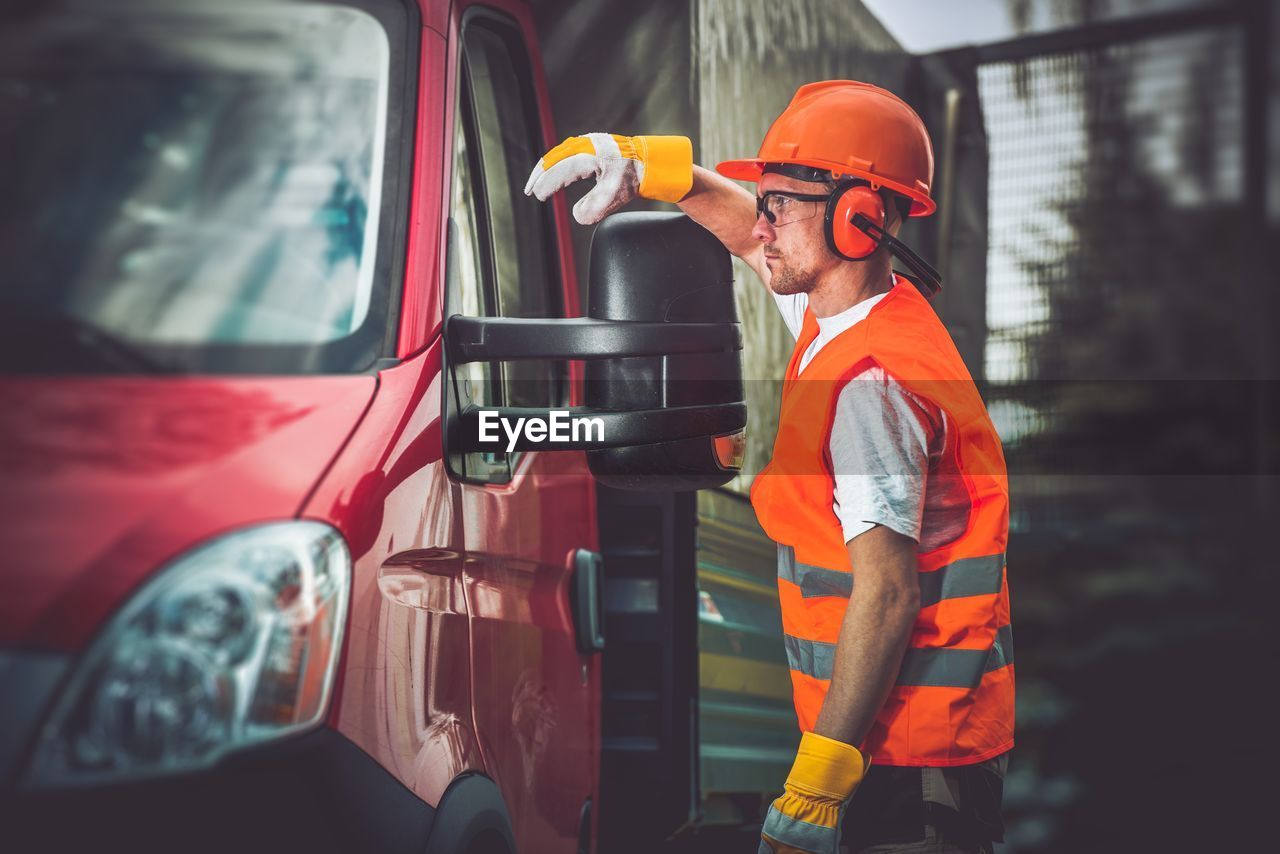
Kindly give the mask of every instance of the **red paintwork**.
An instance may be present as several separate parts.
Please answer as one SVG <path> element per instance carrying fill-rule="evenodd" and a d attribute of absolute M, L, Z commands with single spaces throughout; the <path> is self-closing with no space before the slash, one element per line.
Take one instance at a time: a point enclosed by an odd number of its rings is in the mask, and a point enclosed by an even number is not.
<path fill-rule="evenodd" d="M 513 820 L 517 840 L 530 851 L 574 851 L 583 800 L 589 797 L 599 810 L 600 656 L 582 657 L 576 651 L 568 605 L 569 562 L 575 548 L 597 549 L 594 486 L 582 453 L 525 454 L 511 483 L 501 487 L 461 484 L 464 552 L 475 560 L 468 578 L 472 607 L 472 663 L 475 723 L 488 773 L 498 782 Z M 532 16 L 525 3 L 496 0 L 483 4 L 503 10 L 518 21 L 533 61 L 534 81 L 546 149 L 557 142 Z M 563 285 L 563 303 L 574 316 L 579 302 L 567 205 L 561 193 L 553 201 Z M 450 26 L 450 68 L 456 68 L 457 33 L 462 17 L 473 2 L 462 0 L 453 4 Z M 572 364 L 572 402 L 581 402 L 581 363 Z"/>
<path fill-rule="evenodd" d="M 423 353 L 380 374 L 380 390 L 362 423 L 302 514 L 327 521 L 346 533 L 355 564 L 351 613 L 341 686 L 329 721 L 429 803 L 437 803 L 448 783 L 461 771 L 482 770 L 502 788 L 520 843 L 533 851 L 574 850 L 582 801 L 596 795 L 599 689 L 598 658 L 579 656 L 574 645 L 567 587 L 571 552 L 596 546 L 593 487 L 580 453 L 526 454 L 511 482 L 502 486 L 462 485 L 448 479 L 441 456 L 441 339 Z"/>
<path fill-rule="evenodd" d="M 461 484 L 448 476 L 442 455 L 442 293 L 460 17 L 472 3 L 422 0 L 423 24 L 406 272 L 400 310 L 398 364 L 374 376 L 189 378 L 35 377 L 0 382 L 0 554 L 0 644 L 74 652 L 84 648 L 114 610 L 169 560 L 209 538 L 250 523 L 299 516 L 327 521 L 343 532 L 353 557 L 353 587 L 344 648 L 327 725 L 343 733 L 431 805 L 463 771 L 482 771 L 498 782 L 523 852 L 575 852 L 582 802 L 598 802 L 600 673 L 598 657 L 576 652 L 567 595 L 573 551 L 597 548 L 593 483 L 581 452 L 525 453 L 510 483 L 499 486 Z M 528 41 L 548 148 L 555 142 L 531 16 L 522 3 L 496 0 L 485 4 L 513 15 Z M 553 204 L 566 306 L 578 306 L 566 204 L 559 196 Z"/>
<path fill-rule="evenodd" d="M 341 680 L 329 720 L 426 801 L 435 805 L 454 776 L 465 770 L 484 770 L 471 718 L 469 626 L 463 592 L 462 558 L 454 547 L 459 489 L 447 476 L 441 456 L 441 338 L 424 352 L 381 374 L 379 392 L 364 421 L 309 502 L 303 515 L 331 522 L 346 534 L 354 564 L 351 613 Z"/>
<path fill-rule="evenodd" d="M 329 722 L 362 747 L 427 802 L 435 804 L 449 783 L 462 770 L 481 770 L 497 781 L 511 814 L 517 839 L 525 851 L 575 851 L 581 806 L 588 797 L 598 804 L 600 659 L 577 654 L 568 609 L 568 573 L 574 549 L 596 547 L 594 488 L 581 453 L 525 454 L 511 483 L 498 487 L 455 483 L 445 474 L 439 437 L 441 412 L 440 339 L 449 187 L 458 63 L 458 25 L 469 3 L 455 3 L 449 22 L 447 46 L 428 33 L 424 39 L 419 115 L 443 114 L 442 127 L 419 124 L 410 252 L 399 352 L 412 359 L 380 374 L 381 389 L 364 422 L 307 507 L 304 515 L 327 520 L 348 533 L 356 563 L 350 630 L 339 695 Z M 566 306 L 578 306 L 566 204 L 558 197 L 554 207 Z M 536 58 L 533 22 L 522 4 L 492 2 L 517 19 Z M 541 67 L 535 74 L 547 146 L 555 143 Z"/>
<path fill-rule="evenodd" d="M 595 774 L 599 761 L 599 657 L 582 657 L 576 651 L 568 605 L 569 560 L 575 548 L 595 542 L 594 502 L 584 500 L 592 488 L 579 456 L 560 453 L 526 457 L 512 483 L 503 488 L 462 485 L 463 538 L 473 562 L 467 575 L 472 615 L 474 715 L 487 770 L 497 780 L 513 816 L 517 838 L 536 851 L 573 850 L 583 800 L 595 796 Z"/>
<path fill-rule="evenodd" d="M 372 376 L 339 377 L 135 378 L 106 377 L 5 379 L 0 387 L 0 542 L 4 571 L 0 572 L 0 644 L 63 651 L 79 650 L 129 593 L 169 560 L 204 539 L 251 522 L 292 517 L 363 413 L 376 387 Z"/>
<path fill-rule="evenodd" d="M 418 4 L 421 11 L 424 26 L 430 28 L 443 35 L 447 32 L 450 5 L 449 0 L 418 0 Z"/>
<path fill-rule="evenodd" d="M 439 335 L 442 319 L 444 262 L 447 230 L 447 211 L 440 201 L 449 178 L 447 166 L 451 161 L 452 122 L 453 103 L 456 86 L 453 69 L 456 64 L 451 55 L 446 63 L 446 42 L 444 36 L 432 29 L 424 29 L 421 43 L 417 124 L 410 210 L 411 214 L 404 294 L 401 309 L 397 357 L 405 358 L 417 352 Z"/>

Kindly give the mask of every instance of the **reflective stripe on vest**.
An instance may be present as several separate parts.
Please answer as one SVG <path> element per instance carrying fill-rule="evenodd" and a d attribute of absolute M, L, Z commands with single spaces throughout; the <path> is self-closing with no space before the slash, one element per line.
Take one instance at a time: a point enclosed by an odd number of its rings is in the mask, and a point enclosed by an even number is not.
<path fill-rule="evenodd" d="M 1003 554 L 961 559 L 932 571 L 918 573 L 920 589 L 920 603 L 922 608 L 937 604 L 941 600 L 970 596 L 997 594 L 1001 590 L 1005 560 Z M 854 573 L 828 569 L 797 562 L 792 546 L 779 546 L 778 576 L 798 586 L 803 597 L 837 596 L 847 598 L 852 594 Z"/>
<path fill-rule="evenodd" d="M 907 648 L 896 682 L 898 686 L 947 687 L 954 688 L 977 688 L 984 674 L 1013 664 L 1012 627 L 1007 625 L 998 630 L 993 645 L 986 649 L 929 648 Z M 791 669 L 817 679 L 828 680 L 832 678 L 836 644 L 802 639 L 784 634 L 784 641 Z"/>

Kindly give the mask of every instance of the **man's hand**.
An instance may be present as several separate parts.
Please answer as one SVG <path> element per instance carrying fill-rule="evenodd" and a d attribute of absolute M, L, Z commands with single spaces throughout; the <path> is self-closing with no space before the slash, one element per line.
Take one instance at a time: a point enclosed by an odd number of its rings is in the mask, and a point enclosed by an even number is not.
<path fill-rule="evenodd" d="M 732 254 L 744 260 L 767 286 L 770 279 L 761 244 L 751 234 L 757 218 L 754 195 L 723 176 L 692 164 L 692 147 L 688 138 L 680 136 L 648 136 L 626 137 L 603 132 L 570 137 L 546 153 L 530 174 L 524 192 L 542 201 L 579 180 L 594 177 L 597 185 L 573 206 L 573 217 L 583 225 L 593 225 L 638 197 L 677 203 L 685 213 L 717 237 Z"/>
<path fill-rule="evenodd" d="M 597 223 L 638 196 L 659 201 L 678 202 L 688 193 L 692 183 L 692 147 L 689 138 L 681 136 L 644 136 L 628 137 L 604 133 L 592 133 L 569 138 L 546 153 L 532 171 L 524 191 L 544 202 L 554 193 L 581 179 L 595 177 L 596 186 L 573 206 L 575 220 L 584 225 Z"/>
<path fill-rule="evenodd" d="M 838 854 L 840 826 L 846 804 L 862 779 L 869 764 L 855 747 L 807 731 L 802 737 L 795 762 L 784 787 L 784 794 L 773 802 L 764 822 L 758 854 Z"/>

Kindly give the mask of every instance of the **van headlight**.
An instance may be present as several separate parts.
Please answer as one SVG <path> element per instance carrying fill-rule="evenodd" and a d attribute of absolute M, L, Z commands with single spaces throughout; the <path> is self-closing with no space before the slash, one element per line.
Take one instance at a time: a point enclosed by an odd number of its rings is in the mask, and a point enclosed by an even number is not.
<path fill-rule="evenodd" d="M 76 666 L 42 730 L 27 777 L 28 786 L 41 787 L 117 781 L 204 768 L 233 750 L 300 731 L 317 723 L 325 712 L 341 644 L 350 586 L 351 560 L 343 537 L 328 524 L 302 520 L 266 524 L 230 533 L 184 554 L 144 585 L 108 624 Z"/>

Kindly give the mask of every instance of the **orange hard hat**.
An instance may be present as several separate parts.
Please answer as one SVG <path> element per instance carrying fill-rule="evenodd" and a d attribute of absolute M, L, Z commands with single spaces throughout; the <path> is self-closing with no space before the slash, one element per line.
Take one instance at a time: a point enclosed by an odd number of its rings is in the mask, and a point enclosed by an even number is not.
<path fill-rule="evenodd" d="M 715 167 L 719 173 L 733 179 L 757 182 L 766 164 L 794 164 L 830 171 L 835 178 L 851 176 L 872 182 L 873 188 L 885 187 L 912 199 L 910 216 L 928 216 L 937 208 L 930 196 L 934 161 L 932 147 L 925 125 L 915 111 L 898 97 L 879 87 L 857 81 L 837 80 L 807 84 L 799 88 L 788 106 L 769 128 L 756 158 L 724 161 Z"/>

